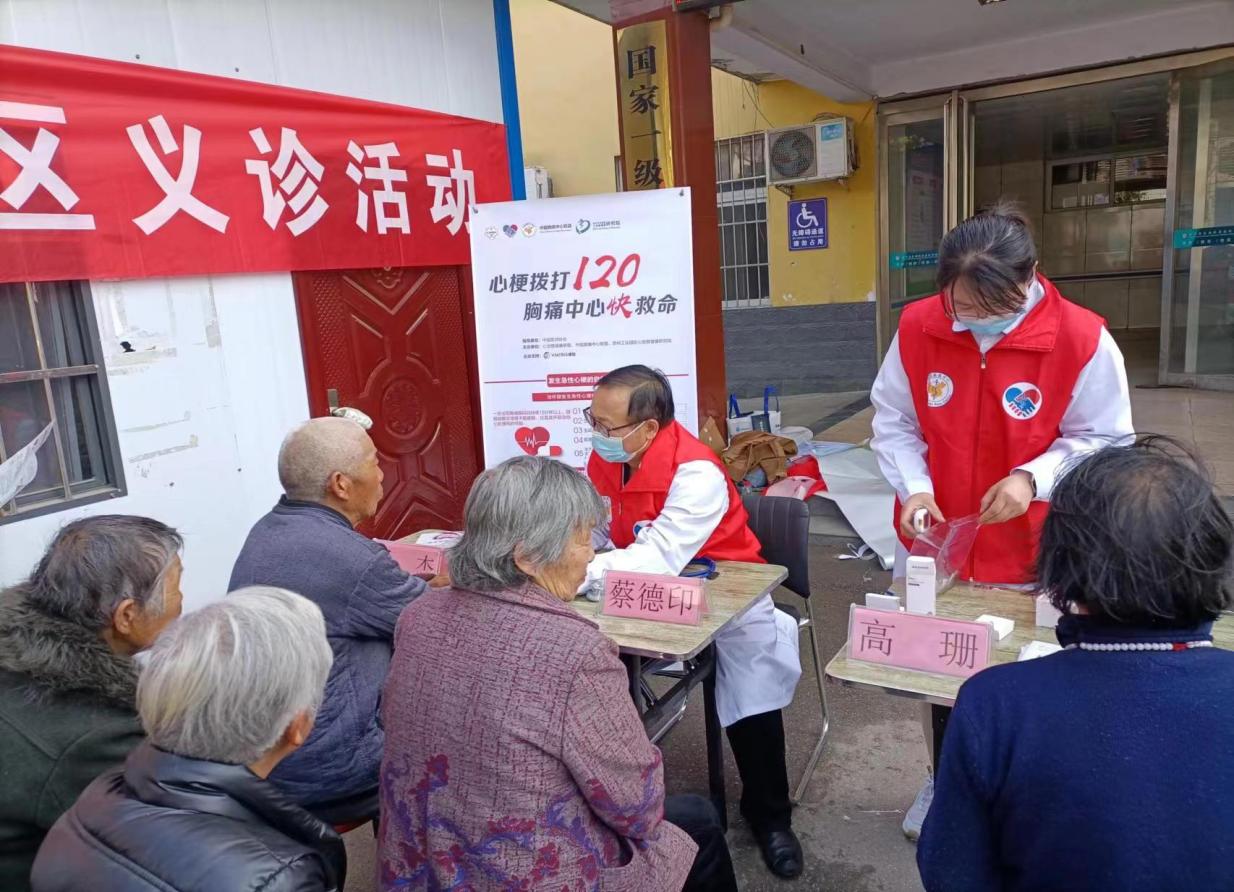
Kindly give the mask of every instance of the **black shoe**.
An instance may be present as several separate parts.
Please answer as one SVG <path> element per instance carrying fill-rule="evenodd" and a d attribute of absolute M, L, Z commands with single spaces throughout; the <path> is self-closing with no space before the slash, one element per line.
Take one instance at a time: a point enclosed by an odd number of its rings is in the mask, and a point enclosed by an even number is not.
<path fill-rule="evenodd" d="M 802 848 L 798 839 L 791 829 L 770 831 L 756 835 L 763 859 L 772 873 L 782 878 L 792 879 L 801 875 L 804 863 Z"/>

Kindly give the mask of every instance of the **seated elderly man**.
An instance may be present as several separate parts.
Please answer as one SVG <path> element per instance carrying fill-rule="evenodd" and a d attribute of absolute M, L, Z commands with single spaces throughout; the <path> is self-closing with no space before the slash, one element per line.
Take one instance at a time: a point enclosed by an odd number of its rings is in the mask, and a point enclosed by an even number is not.
<path fill-rule="evenodd" d="M 599 497 L 583 475 L 547 458 L 518 457 L 480 475 L 466 502 L 463 538 L 449 554 L 454 589 L 434 591 L 408 608 L 397 629 L 395 658 L 382 705 L 387 740 L 382 769 L 383 812 L 379 836 L 379 876 L 382 889 L 575 889 L 734 892 L 737 888 L 728 847 L 713 805 L 701 796 L 665 796 L 661 753 L 649 740 L 628 692 L 627 676 L 614 644 L 569 605 L 593 556 L 591 531 L 605 513 Z"/>
<path fill-rule="evenodd" d="M 932 892 L 1109 890 L 1155 892 L 1234 889 L 1234 731 L 1234 653 L 1214 646 L 1213 623 L 1234 604 L 1234 526 L 1208 480 L 1181 451 L 1151 439 L 1136 446 L 1104 449 L 1085 459 L 1056 484 L 1043 530 L 1038 565 L 1040 585 L 1063 615 L 1055 630 L 1063 651 L 1039 659 L 993 666 L 965 681 L 948 724 L 932 804 L 924 824 L 917 855 L 924 887 Z"/>
<path fill-rule="evenodd" d="M 426 582 L 403 571 L 380 544 L 356 531 L 355 527 L 374 516 L 383 494 L 382 475 L 373 441 L 360 425 L 337 417 L 312 418 L 288 435 L 279 452 L 278 469 L 285 496 L 253 527 L 234 566 L 229 588 L 269 584 L 309 597 L 322 611 L 335 658 L 316 728 L 304 747 L 284 761 L 270 779 L 292 799 L 332 823 L 377 814 L 376 792 L 383 737 L 378 721 L 378 699 L 390 663 L 395 625 L 405 606 L 425 590 Z"/>
<path fill-rule="evenodd" d="M 148 647 L 181 610 L 181 537 L 175 530 L 155 520 L 137 516 L 105 515 L 74 521 L 60 530 L 28 579 L 0 594 L 0 889 L 9 892 L 28 890 L 31 865 L 45 833 L 90 782 L 103 772 L 119 765 L 143 737 L 136 710 L 137 669 L 132 655 Z"/>
<path fill-rule="evenodd" d="M 275 588 L 250 588 L 185 617 L 171 627 L 152 648 L 138 687 L 138 709 L 149 740 L 132 752 L 123 768 L 107 773 L 91 784 L 67 813 L 56 822 L 39 851 L 32 874 L 33 892 L 167 892 L 222 892 L 324 892 L 343 889 L 345 860 L 341 838 L 328 826 L 291 802 L 265 780 L 274 767 L 308 738 L 332 658 L 320 610 L 304 598 Z"/>

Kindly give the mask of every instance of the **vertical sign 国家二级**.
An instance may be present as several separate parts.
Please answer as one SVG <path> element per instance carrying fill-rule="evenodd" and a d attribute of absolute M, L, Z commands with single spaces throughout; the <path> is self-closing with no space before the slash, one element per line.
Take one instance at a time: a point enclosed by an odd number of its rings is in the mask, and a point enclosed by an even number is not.
<path fill-rule="evenodd" d="M 617 36 L 617 67 L 623 158 L 624 189 L 628 191 L 651 190 L 674 185 L 670 115 L 671 106 L 667 30 L 663 19 L 619 29 Z"/>
<path fill-rule="evenodd" d="M 543 455 L 583 469 L 591 452 L 591 430 L 582 417 L 596 383 L 608 370 L 639 363 L 664 371 L 672 384 L 678 421 L 697 433 L 697 391 L 689 189 L 675 189 L 480 205 L 473 209 L 471 236 L 477 355 L 485 466 L 490 467 L 517 455 Z"/>

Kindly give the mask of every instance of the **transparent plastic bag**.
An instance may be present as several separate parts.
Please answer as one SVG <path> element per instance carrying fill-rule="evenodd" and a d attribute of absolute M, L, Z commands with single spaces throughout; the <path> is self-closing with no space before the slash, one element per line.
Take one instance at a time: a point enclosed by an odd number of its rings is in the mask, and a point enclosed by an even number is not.
<path fill-rule="evenodd" d="M 972 514 L 933 525 L 914 539 L 909 555 L 934 558 L 936 567 L 936 594 L 941 594 L 953 586 L 972 550 L 979 529 L 978 514 Z"/>

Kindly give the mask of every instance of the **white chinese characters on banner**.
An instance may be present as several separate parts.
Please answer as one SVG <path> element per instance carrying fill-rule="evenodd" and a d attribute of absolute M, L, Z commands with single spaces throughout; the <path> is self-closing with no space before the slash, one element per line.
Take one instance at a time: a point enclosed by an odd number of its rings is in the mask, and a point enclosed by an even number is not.
<path fill-rule="evenodd" d="M 132 221 L 148 235 L 165 225 L 176 213 L 183 211 L 219 233 L 225 232 L 230 217 L 205 204 L 192 194 L 200 159 L 201 130 L 188 125 L 183 126 L 183 151 L 179 173 L 173 178 L 164 163 L 155 152 L 141 123 L 125 128 L 129 138 L 143 163 L 164 194 L 164 198 L 153 208 Z M 163 115 L 156 115 L 148 120 L 164 154 L 170 156 L 180 151 L 180 146 L 176 141 Z"/>
<path fill-rule="evenodd" d="M 295 130 L 283 127 L 281 131 L 279 151 L 274 162 L 256 159 L 246 159 L 245 170 L 258 178 L 262 194 L 263 208 L 263 219 L 271 229 L 276 229 L 285 209 L 289 207 L 293 215 L 286 225 L 293 235 L 298 236 L 309 229 L 324 215 L 329 206 L 318 193 L 325 169 L 301 143 Z M 273 150 L 262 127 L 250 130 L 250 136 L 261 155 L 269 155 Z M 271 176 L 279 178 L 276 190 Z"/>
<path fill-rule="evenodd" d="M 181 211 L 219 233 L 225 233 L 231 217 L 193 194 L 203 156 L 203 132 L 185 123 L 179 142 L 164 114 L 124 128 L 134 151 L 164 196 L 155 206 L 131 220 L 146 236 L 156 233 Z M 69 213 L 81 199 L 53 164 L 62 137 L 41 126 L 28 146 L 0 125 L 0 152 L 17 165 L 18 173 L 0 192 L 0 200 L 13 210 L 0 209 L 0 230 L 95 230 L 94 214 Z M 277 153 L 264 126 L 247 131 L 260 157 L 244 159 L 245 171 L 256 178 L 262 202 L 262 220 L 274 231 L 282 222 L 295 237 L 317 225 L 331 207 L 320 192 L 328 170 L 300 139 L 296 129 L 280 127 Z M 357 187 L 356 226 L 367 233 L 371 222 L 376 233 L 412 233 L 407 191 L 408 170 L 395 165 L 400 153 L 395 141 L 360 144 L 352 140 L 346 145 L 348 160 L 344 173 Z M 463 152 L 455 147 L 446 154 L 425 154 L 425 164 L 436 171 L 425 175 L 425 184 L 434 191 L 429 217 L 453 235 L 470 226 L 468 215 L 476 197 L 474 172 L 464 166 Z M 0 124 L 5 120 L 66 125 L 63 108 L 0 99 Z M 65 213 L 28 212 L 22 206 L 41 189 L 62 206 Z M 173 176 L 171 159 L 179 154 L 179 167 Z"/>
<path fill-rule="evenodd" d="M 644 364 L 665 372 L 672 386 L 678 421 L 694 433 L 698 430 L 690 198 L 689 189 L 666 189 L 614 194 L 477 205 L 471 211 L 472 268 L 484 454 L 486 467 L 523 454 L 550 456 L 582 469 L 591 454 L 591 430 L 582 415 L 599 378 L 624 365 Z"/>
<path fill-rule="evenodd" d="M 0 199 L 13 208 L 15 212 L 0 212 L 0 229 L 57 230 L 82 230 L 95 228 L 94 216 L 90 214 L 52 213 L 21 213 L 27 200 L 40 188 L 46 190 L 66 212 L 79 203 L 79 197 L 63 178 L 51 169 L 52 160 L 61 139 L 46 128 L 39 127 L 31 147 L 27 148 L 0 126 L 0 150 L 19 166 L 19 173 L 0 195 Z M 66 124 L 63 108 L 0 100 L 0 119 L 41 123 Z"/>
<path fill-rule="evenodd" d="M 464 167 L 461 152 L 456 148 L 452 153 L 452 162 L 442 155 L 428 154 L 424 158 L 428 167 L 448 169 L 448 175 L 432 174 L 426 175 L 426 183 L 434 189 L 434 198 L 430 213 L 433 221 L 437 223 L 448 218 L 447 229 L 454 236 L 464 224 L 470 232 L 470 224 L 467 220 L 469 210 L 475 199 L 474 173 Z"/>
<path fill-rule="evenodd" d="M 411 232 L 406 192 L 394 190 L 394 183 L 404 183 L 408 180 L 407 171 L 390 167 L 390 159 L 399 154 L 397 147 L 393 142 L 360 146 L 353 141 L 349 143 L 348 152 L 355 162 L 362 163 L 365 158 L 378 161 L 376 166 L 357 167 L 353 162 L 347 165 L 347 175 L 359 186 L 356 223 L 361 230 L 368 232 L 370 197 L 364 190 L 363 179 L 378 181 L 382 186 L 372 191 L 372 206 L 378 234 L 386 234 L 392 227 L 404 233 Z M 394 208 L 392 217 L 388 212 L 388 208 Z"/>

